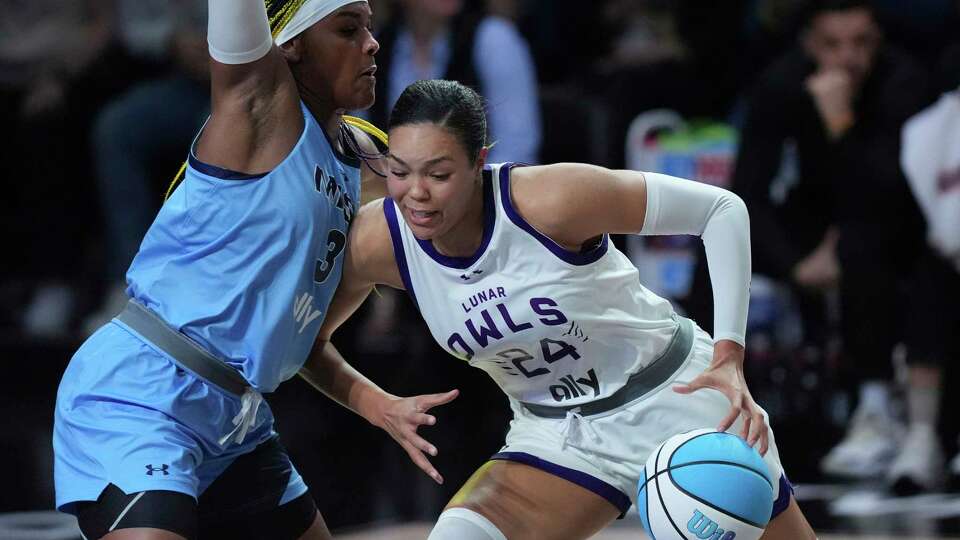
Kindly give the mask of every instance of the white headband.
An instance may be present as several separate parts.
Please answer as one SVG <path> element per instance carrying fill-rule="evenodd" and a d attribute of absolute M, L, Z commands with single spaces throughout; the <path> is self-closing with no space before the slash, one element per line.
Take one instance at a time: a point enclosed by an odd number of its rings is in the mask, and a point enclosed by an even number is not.
<path fill-rule="evenodd" d="M 278 45 L 282 45 L 339 8 L 349 4 L 364 0 L 306 0 L 302 6 L 298 9 L 290 20 L 276 37 L 274 42 Z"/>

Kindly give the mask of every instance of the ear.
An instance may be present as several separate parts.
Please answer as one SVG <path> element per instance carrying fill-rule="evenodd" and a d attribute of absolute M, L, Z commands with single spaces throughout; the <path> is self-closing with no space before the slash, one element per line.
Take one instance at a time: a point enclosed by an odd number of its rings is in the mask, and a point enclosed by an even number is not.
<path fill-rule="evenodd" d="M 480 149 L 476 161 L 476 165 L 478 173 L 483 170 L 488 156 L 490 147 L 489 146 L 485 146 Z"/>
<path fill-rule="evenodd" d="M 281 52 L 288 63 L 295 64 L 299 63 L 302 59 L 303 45 L 300 36 L 297 36 L 287 41 L 279 46 Z"/>

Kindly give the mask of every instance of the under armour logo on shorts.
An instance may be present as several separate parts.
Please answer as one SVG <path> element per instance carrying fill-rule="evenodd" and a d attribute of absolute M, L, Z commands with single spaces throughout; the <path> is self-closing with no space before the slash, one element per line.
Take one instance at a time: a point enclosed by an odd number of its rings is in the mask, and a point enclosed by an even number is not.
<path fill-rule="evenodd" d="M 163 464 L 159 467 L 154 467 L 151 463 L 145 466 L 147 470 L 146 474 L 152 476 L 156 472 L 161 472 L 164 476 L 169 475 L 168 468 L 169 470 L 169 464 Z"/>

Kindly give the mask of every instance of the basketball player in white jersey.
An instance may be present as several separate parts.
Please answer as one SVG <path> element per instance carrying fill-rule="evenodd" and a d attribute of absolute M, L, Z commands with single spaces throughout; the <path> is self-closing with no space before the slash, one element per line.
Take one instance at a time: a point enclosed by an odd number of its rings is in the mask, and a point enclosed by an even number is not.
<path fill-rule="evenodd" d="M 753 400 L 743 377 L 744 342 L 750 274 L 748 216 L 742 200 L 722 189 L 656 174 L 612 170 L 581 164 L 538 166 L 484 165 L 486 125 L 480 96 L 457 82 L 432 80 L 414 83 L 402 94 L 391 113 L 388 188 L 390 198 L 368 204 L 359 212 L 348 242 L 343 277 L 302 375 L 318 388 L 390 433 L 424 471 L 440 483 L 442 479 L 424 454 L 436 455 L 436 448 L 416 434 L 418 426 L 436 423 L 428 408 L 454 398 L 457 392 L 405 401 L 388 394 L 351 369 L 329 341 L 332 332 L 358 307 L 377 283 L 408 291 L 437 341 L 454 356 L 488 372 L 508 396 L 514 415 L 504 448 L 472 476 L 439 517 L 430 540 L 575 539 L 589 537 L 630 508 L 649 452 L 672 434 L 709 426 L 738 433 L 762 453 L 775 481 L 772 518 L 763 538 L 796 540 L 816 537 L 793 499 L 765 413 Z M 712 338 L 639 283 L 636 268 L 608 241 L 610 233 L 697 234 L 704 239 L 714 290 L 717 334 Z"/>

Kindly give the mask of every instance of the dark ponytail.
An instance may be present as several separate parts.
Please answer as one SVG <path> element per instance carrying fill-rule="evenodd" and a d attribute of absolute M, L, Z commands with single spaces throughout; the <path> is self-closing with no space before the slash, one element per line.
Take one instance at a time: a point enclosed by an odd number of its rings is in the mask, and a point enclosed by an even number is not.
<path fill-rule="evenodd" d="M 487 129 L 483 101 L 479 94 L 470 88 L 458 82 L 446 80 L 422 80 L 412 84 L 405 89 L 393 107 L 389 120 L 388 129 L 411 124 L 429 123 L 445 127 L 453 133 L 464 148 L 471 163 L 475 163 L 481 150 L 485 147 Z"/>

